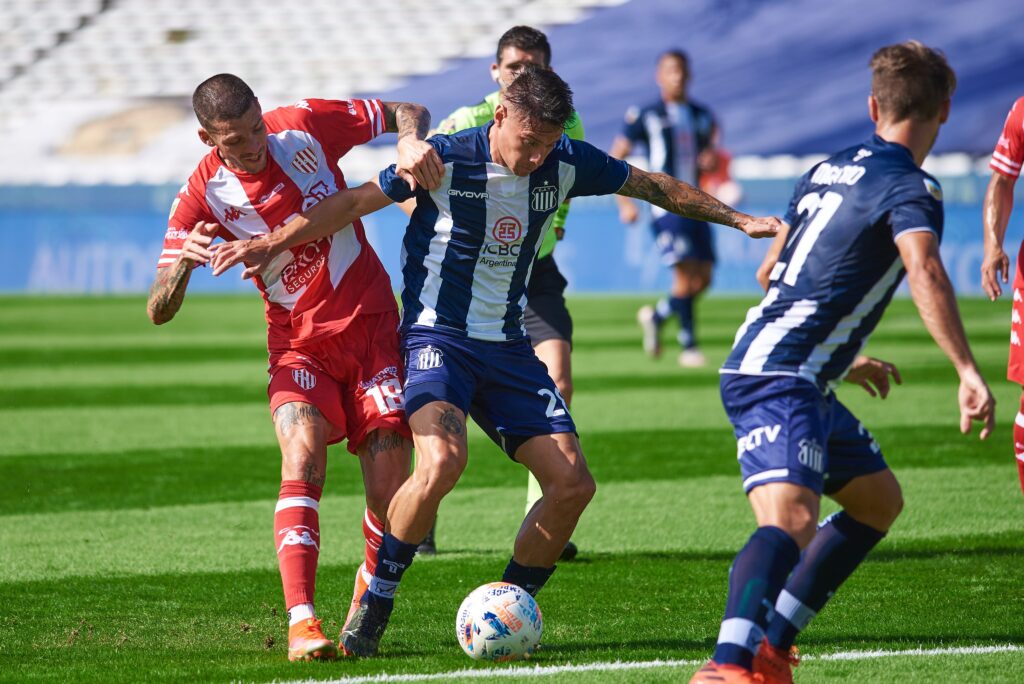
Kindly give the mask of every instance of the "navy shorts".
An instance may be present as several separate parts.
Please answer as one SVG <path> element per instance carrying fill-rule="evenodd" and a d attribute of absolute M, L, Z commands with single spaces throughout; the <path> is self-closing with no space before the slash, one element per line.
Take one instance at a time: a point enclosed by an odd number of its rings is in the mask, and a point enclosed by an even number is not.
<path fill-rule="evenodd" d="M 874 438 L 849 410 L 832 393 L 825 395 L 813 384 L 800 378 L 787 376 L 757 376 L 722 374 L 721 379 L 721 397 L 737 439 L 737 457 L 740 463 L 745 493 L 759 485 L 772 482 L 787 482 L 808 487 L 820 495 L 835 493 L 854 478 L 883 470 L 888 467 Z"/>
<path fill-rule="evenodd" d="M 655 220 L 652 225 L 655 240 L 661 254 L 661 261 L 669 267 L 687 260 L 715 263 L 712 229 L 707 222 L 692 219 L 669 213 Z"/>
<path fill-rule="evenodd" d="M 406 415 L 411 417 L 419 408 L 433 401 L 447 401 L 469 415 L 471 405 L 473 412 L 492 424 L 500 439 L 500 445 L 511 458 L 524 442 L 535 436 L 559 433 L 576 433 L 576 427 L 563 400 L 543 363 L 538 360 L 528 338 L 495 342 L 470 339 L 443 329 L 414 326 L 402 333 L 402 354 L 406 361 L 404 391 Z"/>

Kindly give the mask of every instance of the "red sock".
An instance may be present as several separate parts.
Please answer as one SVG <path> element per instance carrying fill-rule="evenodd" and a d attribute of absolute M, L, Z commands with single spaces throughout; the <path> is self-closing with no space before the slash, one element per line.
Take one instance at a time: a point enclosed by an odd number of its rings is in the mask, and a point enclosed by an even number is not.
<path fill-rule="evenodd" d="M 1018 413 L 1016 416 L 1013 431 L 1014 445 L 1014 449 L 1022 491 L 1024 491 L 1024 394 L 1021 395 L 1021 405 Z"/>
<path fill-rule="evenodd" d="M 274 518 L 276 547 L 287 609 L 300 604 L 314 602 L 315 581 L 320 541 L 318 510 L 322 487 L 298 480 L 282 481 Z"/>
<path fill-rule="evenodd" d="M 378 552 L 382 542 L 384 524 L 367 508 L 365 511 L 363 521 L 363 530 L 365 541 L 365 553 L 364 566 L 367 573 L 371 576 L 374 574 L 377 563 L 378 556 Z"/>

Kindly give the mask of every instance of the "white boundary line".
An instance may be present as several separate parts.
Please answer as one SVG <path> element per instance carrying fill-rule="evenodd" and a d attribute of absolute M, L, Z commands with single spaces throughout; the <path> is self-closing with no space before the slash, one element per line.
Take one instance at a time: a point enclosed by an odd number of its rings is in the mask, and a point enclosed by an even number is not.
<path fill-rule="evenodd" d="M 454 678 L 475 679 L 488 679 L 522 677 L 543 677 L 566 673 L 615 671 L 697 666 L 706 662 L 702 660 L 667 660 L 599 662 L 575 665 L 533 666 L 522 666 L 503 668 L 479 668 L 427 674 L 383 674 L 340 678 L 329 680 L 293 680 L 282 684 L 387 684 L 394 682 L 418 682 L 441 681 Z M 851 651 L 802 656 L 802 661 L 860 660 L 893 657 L 930 657 L 944 655 L 979 655 L 1012 652 L 1024 652 L 1024 645 L 1007 644 L 1003 645 L 954 647 L 925 649 Z"/>

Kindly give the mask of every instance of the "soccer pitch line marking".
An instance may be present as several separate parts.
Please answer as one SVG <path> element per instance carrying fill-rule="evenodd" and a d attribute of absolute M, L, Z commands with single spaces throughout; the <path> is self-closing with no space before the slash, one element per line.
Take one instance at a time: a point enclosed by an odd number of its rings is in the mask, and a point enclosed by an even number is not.
<path fill-rule="evenodd" d="M 527 677 L 543 677 L 567 673 L 597 672 L 682 667 L 691 667 L 703 664 L 707 659 L 692 660 L 611 661 L 576 665 L 532 666 L 523 666 L 500 669 L 492 668 L 464 669 L 440 673 L 420 674 L 385 674 L 338 678 L 330 680 L 295 680 L 281 684 L 388 684 L 394 682 L 417 682 L 440 681 L 457 678 L 473 679 Z M 1024 646 L 1011 644 L 1003 645 L 954 647 L 925 649 L 848 651 L 826 654 L 801 656 L 804 662 L 817 661 L 860 660 L 896 657 L 930 657 L 946 655 L 978 655 L 1024 651 Z"/>

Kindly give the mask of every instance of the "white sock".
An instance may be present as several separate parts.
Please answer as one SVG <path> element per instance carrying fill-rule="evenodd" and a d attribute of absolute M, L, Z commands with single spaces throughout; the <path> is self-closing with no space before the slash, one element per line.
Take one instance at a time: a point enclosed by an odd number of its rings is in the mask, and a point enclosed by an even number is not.
<path fill-rule="evenodd" d="M 315 613 L 313 604 L 309 603 L 305 603 L 294 606 L 288 610 L 289 620 L 289 627 L 311 618 L 315 618 Z"/>

